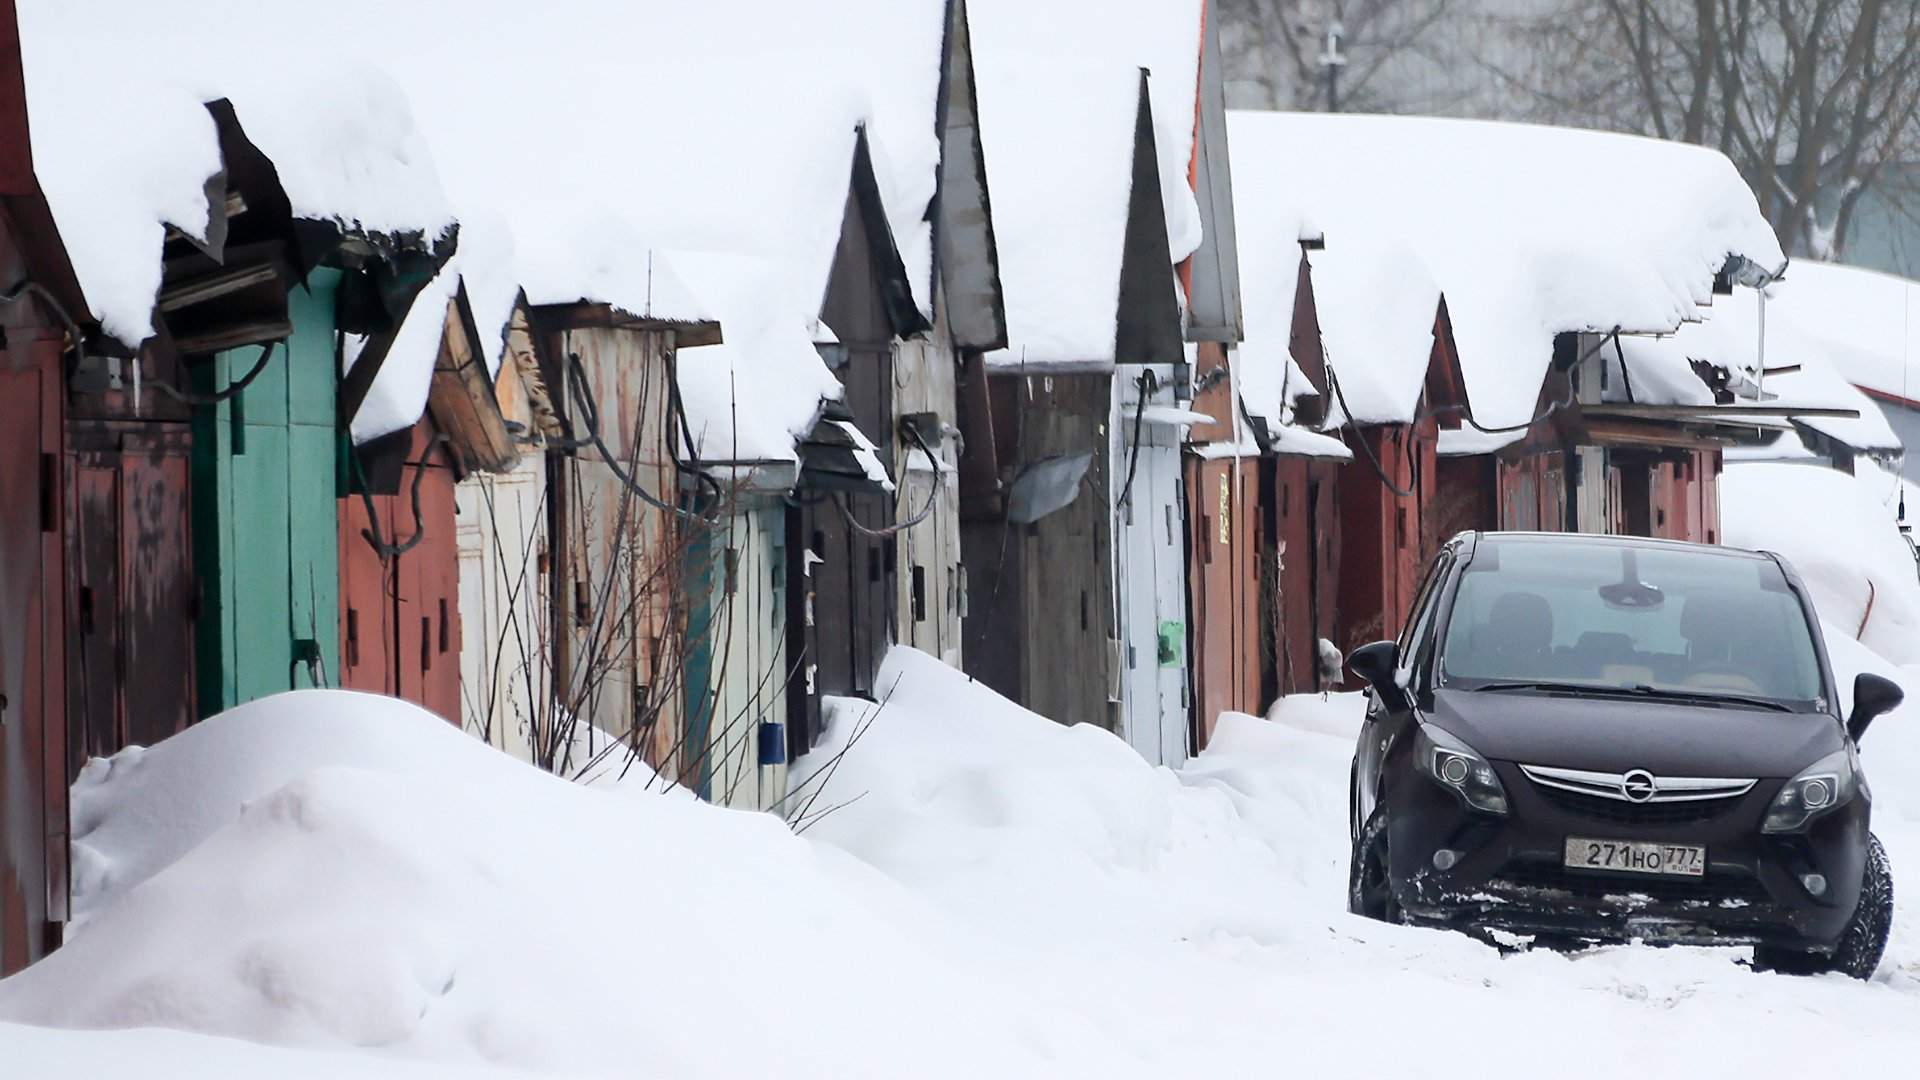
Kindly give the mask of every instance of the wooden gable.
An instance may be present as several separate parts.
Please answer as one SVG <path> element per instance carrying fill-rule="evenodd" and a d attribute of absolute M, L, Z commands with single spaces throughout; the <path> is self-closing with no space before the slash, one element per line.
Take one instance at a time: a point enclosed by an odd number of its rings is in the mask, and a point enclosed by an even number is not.
<path fill-rule="evenodd" d="M 1200 73 L 1194 145 L 1189 171 L 1203 226 L 1201 245 L 1181 267 L 1188 304 L 1187 341 L 1235 343 L 1244 340 L 1237 248 L 1218 21 L 1207 4 L 1203 7 Z"/>
<path fill-rule="evenodd" d="M 1122 364 L 1182 363 L 1185 355 L 1175 273 L 1171 260 L 1155 140 L 1147 73 L 1143 70 L 1139 78 L 1131 189 L 1122 252 L 1121 278 L 1116 313 L 1115 362 Z"/>
<path fill-rule="evenodd" d="M 938 189 L 930 213 L 935 224 L 936 296 L 944 299 L 944 317 L 954 344 L 962 349 L 986 351 L 1006 347 L 1007 325 L 984 157 L 978 123 L 975 81 L 965 0 L 949 0 L 936 119 L 941 145 Z"/>
<path fill-rule="evenodd" d="M 441 341 L 430 386 L 428 408 L 439 430 L 446 434 L 462 474 L 477 471 L 504 473 L 514 468 L 520 456 L 509 429 L 483 352 L 465 286 L 461 285 L 447 303 Z M 518 374 L 506 366 L 503 358 L 502 374 L 517 384 Z"/>

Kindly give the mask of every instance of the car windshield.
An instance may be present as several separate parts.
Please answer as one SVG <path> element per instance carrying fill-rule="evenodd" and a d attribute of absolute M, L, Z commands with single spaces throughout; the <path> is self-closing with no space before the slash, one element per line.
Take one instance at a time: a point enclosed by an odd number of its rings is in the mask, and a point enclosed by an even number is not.
<path fill-rule="evenodd" d="M 1455 595 L 1442 649 L 1442 680 L 1462 689 L 1563 685 L 1646 694 L 1764 700 L 1801 711 L 1818 707 L 1824 696 L 1821 670 L 1804 608 L 1773 560 L 1738 552 L 1610 543 L 1487 538 L 1476 549 Z"/>

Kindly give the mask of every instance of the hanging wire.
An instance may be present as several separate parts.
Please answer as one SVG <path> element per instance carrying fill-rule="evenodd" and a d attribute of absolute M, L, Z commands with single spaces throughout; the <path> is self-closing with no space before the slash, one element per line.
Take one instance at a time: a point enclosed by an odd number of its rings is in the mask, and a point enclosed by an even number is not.
<path fill-rule="evenodd" d="M 1148 399 L 1158 384 L 1157 377 L 1151 368 L 1145 368 L 1135 382 L 1138 391 L 1128 468 L 1119 502 L 1120 507 L 1130 506 L 1131 491 L 1137 468 L 1140 453 L 1144 411 Z"/>
<path fill-rule="evenodd" d="M 694 520 L 700 516 L 684 508 L 667 503 L 643 487 L 620 463 L 616 455 L 611 452 L 600 432 L 598 405 L 587 382 L 585 371 L 578 353 L 568 352 L 568 372 L 569 390 L 579 410 L 587 433 L 586 442 L 596 448 L 603 458 L 603 462 L 623 485 L 646 504 L 662 511 Z"/>
<path fill-rule="evenodd" d="M 241 378 L 222 390 L 211 393 L 203 393 L 179 390 L 166 380 L 156 379 L 151 380 L 156 389 L 182 404 L 206 406 L 219 404 L 229 400 L 241 393 L 264 371 L 272 356 L 273 350 L 284 341 L 270 341 L 262 344 L 259 357 L 251 369 Z"/>
<path fill-rule="evenodd" d="M 445 433 L 437 433 L 429 441 L 419 461 L 402 463 L 415 469 L 411 485 L 410 498 L 414 527 L 412 535 L 406 541 L 387 541 L 381 537 L 378 512 L 356 454 L 349 453 L 363 505 L 369 521 L 369 527 L 362 530 L 362 535 L 383 562 L 388 562 L 414 549 L 425 539 L 426 533 L 420 495 L 422 482 L 429 464 L 428 458 L 434 446 L 449 441 Z"/>
<path fill-rule="evenodd" d="M 851 511 L 844 493 L 833 493 L 831 499 L 847 525 L 861 534 L 878 539 L 890 538 L 911 528 L 925 520 L 935 509 L 940 489 L 939 462 L 931 450 L 912 426 L 907 426 L 906 432 L 910 440 L 927 456 L 935 471 L 926 503 L 919 512 L 906 521 L 878 529 L 869 527 L 858 521 Z"/>
<path fill-rule="evenodd" d="M 29 279 L 21 282 L 5 293 L 0 293 L 0 305 L 10 305 L 30 295 L 36 296 L 46 303 L 65 326 L 71 340 L 74 357 L 66 371 L 70 379 L 84 358 L 84 338 L 77 323 L 58 298 L 51 290 L 37 282 Z"/>

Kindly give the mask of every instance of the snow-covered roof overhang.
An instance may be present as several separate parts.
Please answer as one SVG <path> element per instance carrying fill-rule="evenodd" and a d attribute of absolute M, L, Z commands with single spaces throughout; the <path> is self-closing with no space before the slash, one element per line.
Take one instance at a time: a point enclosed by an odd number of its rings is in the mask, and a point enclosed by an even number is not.
<path fill-rule="evenodd" d="M 1279 204 L 1264 214 L 1314 224 L 1333 252 L 1344 234 L 1367 233 L 1405 245 L 1446 297 L 1467 392 L 1477 421 L 1492 427 L 1531 418 L 1557 334 L 1573 331 L 1669 332 L 1699 317 L 1731 255 L 1776 268 L 1785 260 L 1749 189 L 1723 154 L 1697 147 L 1620 135 L 1525 125 L 1402 117 L 1231 112 L 1229 118 L 1245 274 L 1253 241 L 1248 224 L 1266 201 Z M 1421 276 L 1410 274 L 1407 284 L 1385 288 L 1426 288 Z"/>
<path fill-rule="evenodd" d="M 219 125 L 206 103 L 226 100 L 252 143 L 270 160 L 293 217 L 365 237 L 423 237 L 428 246 L 448 232 L 454 220 L 432 156 L 398 85 L 379 68 L 356 65 L 335 54 L 335 43 L 289 26 L 296 10 L 248 7 L 225 13 L 222 40 L 247 62 L 193 65 L 180 60 L 204 51 L 208 5 L 157 0 L 143 4 L 22 4 L 20 28 L 36 165 L 92 316 L 105 334 L 132 348 L 152 336 L 168 226 L 189 238 L 217 244 L 218 205 L 209 187 L 224 171 Z"/>

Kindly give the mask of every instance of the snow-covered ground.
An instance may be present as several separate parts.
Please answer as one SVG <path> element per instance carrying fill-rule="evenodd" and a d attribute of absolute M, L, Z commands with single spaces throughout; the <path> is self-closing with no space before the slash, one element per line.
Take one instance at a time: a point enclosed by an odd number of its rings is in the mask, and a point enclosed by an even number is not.
<path fill-rule="evenodd" d="M 1733 951 L 1624 949 L 1505 956 L 1459 935 L 1371 924 L 1344 914 L 1346 767 L 1359 706 L 1354 696 L 1283 701 L 1270 720 L 1227 716 L 1212 748 L 1179 774 L 1148 766 L 1112 735 L 1035 718 L 924 655 L 901 649 L 887 663 L 883 708 L 844 703 L 834 709 L 832 737 L 797 773 L 809 806 L 796 834 L 776 819 L 659 795 L 642 781 L 579 786 L 545 777 L 399 702 L 333 691 L 280 696 L 219 717 L 159 746 L 94 765 L 77 792 L 82 924 L 65 950 L 0 985 L 0 1060 L 138 1074 L 321 1076 L 1194 1076 L 1303 1071 L 1318 1076 L 1483 1075 L 1492 1066 L 1611 1078 L 1631 1071 L 1704 1075 L 1895 1066 L 1920 1056 L 1920 918 L 1903 902 L 1886 963 L 1873 983 L 1750 974 Z M 1867 742 L 1878 820 L 1899 874 L 1920 875 L 1920 706 L 1882 720 Z M 1848 639 L 1834 643 L 1837 665 L 1889 667 Z M 176 1029 L 68 1033 L 48 1027 Z"/>

